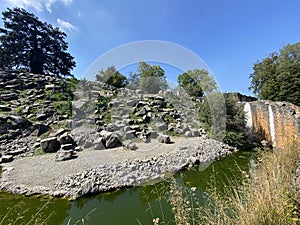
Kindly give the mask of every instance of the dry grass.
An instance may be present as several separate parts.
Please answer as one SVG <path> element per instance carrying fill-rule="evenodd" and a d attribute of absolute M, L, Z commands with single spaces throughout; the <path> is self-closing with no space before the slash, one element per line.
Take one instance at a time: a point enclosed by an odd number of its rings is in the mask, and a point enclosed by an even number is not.
<path fill-rule="evenodd" d="M 175 224 L 186 225 L 190 224 L 233 225 L 239 224 L 244 225 L 279 225 L 300 224 L 299 215 L 299 210 L 300 202 L 293 182 L 293 178 L 296 168 L 296 160 L 300 158 L 300 139 L 290 144 L 283 149 L 275 149 L 272 153 L 271 151 L 263 152 L 259 159 L 260 163 L 253 170 L 250 177 L 246 173 L 243 185 L 239 185 L 233 184 L 225 188 L 225 195 L 219 193 L 213 188 L 208 191 L 208 196 L 204 205 L 198 202 L 193 191 L 187 191 L 173 180 L 171 186 L 171 193 L 169 199 L 174 215 Z"/>

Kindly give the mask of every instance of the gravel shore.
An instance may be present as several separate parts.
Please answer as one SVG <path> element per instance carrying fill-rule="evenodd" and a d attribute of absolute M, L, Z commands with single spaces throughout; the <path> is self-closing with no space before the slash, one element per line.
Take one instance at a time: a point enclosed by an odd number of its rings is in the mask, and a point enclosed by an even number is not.
<path fill-rule="evenodd" d="M 199 163 L 211 161 L 225 156 L 231 153 L 235 149 L 223 143 L 213 140 L 204 138 L 196 138 L 174 137 L 171 144 L 162 144 L 155 140 L 148 143 L 136 143 L 138 150 L 134 151 L 125 150 L 121 147 L 107 150 L 87 150 L 77 153 L 77 157 L 71 160 L 59 162 L 55 162 L 55 154 L 48 154 L 37 156 L 26 157 L 17 159 L 10 163 L 3 165 L 0 181 L 0 189 L 9 192 L 28 195 L 37 194 L 56 196 L 74 199 L 91 194 L 109 191 L 115 189 L 140 185 L 144 184 L 151 181 L 158 181 L 187 167 Z"/>

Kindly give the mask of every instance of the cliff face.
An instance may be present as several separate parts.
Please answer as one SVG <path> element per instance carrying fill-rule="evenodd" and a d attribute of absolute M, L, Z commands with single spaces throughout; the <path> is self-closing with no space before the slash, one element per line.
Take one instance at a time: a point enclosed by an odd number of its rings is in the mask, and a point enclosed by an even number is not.
<path fill-rule="evenodd" d="M 295 138 L 299 133 L 300 107 L 297 106 L 290 103 L 284 102 L 261 101 L 245 102 L 244 104 L 244 110 L 246 114 L 247 120 L 247 126 L 253 130 L 253 136 L 257 141 L 266 140 L 271 142 L 274 147 L 283 147 L 286 141 Z"/>

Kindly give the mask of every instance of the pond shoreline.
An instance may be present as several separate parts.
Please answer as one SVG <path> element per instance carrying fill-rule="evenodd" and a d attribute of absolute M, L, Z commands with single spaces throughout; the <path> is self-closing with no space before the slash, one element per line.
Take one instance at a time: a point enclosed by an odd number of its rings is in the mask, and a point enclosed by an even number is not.
<path fill-rule="evenodd" d="M 32 195 L 38 194 L 75 199 L 80 197 L 127 187 L 139 186 L 147 183 L 159 181 L 190 166 L 200 163 L 209 162 L 226 156 L 236 149 L 221 142 L 206 138 L 175 138 L 173 144 L 159 144 L 155 142 L 147 143 L 147 146 L 151 145 L 154 149 L 146 151 L 141 145 L 138 151 L 126 151 L 122 149 L 116 149 L 99 151 L 95 150 L 84 151 L 79 153 L 77 158 L 68 161 L 58 162 L 54 162 L 55 155 L 51 154 L 21 158 L 7 164 L 3 167 L 0 182 L 0 190 L 18 194 Z"/>

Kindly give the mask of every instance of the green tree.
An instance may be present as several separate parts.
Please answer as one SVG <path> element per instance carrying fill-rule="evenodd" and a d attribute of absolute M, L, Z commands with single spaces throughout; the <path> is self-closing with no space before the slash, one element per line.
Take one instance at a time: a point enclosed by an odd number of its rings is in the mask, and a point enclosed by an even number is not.
<path fill-rule="evenodd" d="M 254 73 L 250 74 L 251 82 L 249 89 L 261 99 L 276 101 L 287 101 L 295 104 L 300 106 L 300 42 L 292 45 L 289 44 L 281 49 L 280 49 L 279 53 L 273 53 L 261 61 L 254 64 L 253 68 L 253 72 Z"/>
<path fill-rule="evenodd" d="M 135 80 L 139 84 L 139 88 L 147 93 L 154 94 L 158 93 L 161 90 L 165 90 L 167 87 L 167 83 L 164 71 L 159 65 L 150 65 L 145 62 L 140 62 L 138 68 L 137 67 L 137 72 L 134 76 Z"/>
<path fill-rule="evenodd" d="M 196 69 L 192 70 L 189 70 L 178 76 L 178 82 L 179 86 L 185 90 L 190 96 L 197 97 L 201 97 L 206 93 L 210 92 L 216 89 L 216 83 L 213 78 L 213 77 L 209 75 L 208 71 L 204 70 Z"/>
<path fill-rule="evenodd" d="M 104 82 L 112 86 L 119 88 L 124 87 L 128 84 L 127 79 L 127 78 L 118 71 L 116 70 L 115 66 L 110 66 L 105 70 L 101 69 L 96 76 L 96 80 Z"/>
<path fill-rule="evenodd" d="M 234 98 L 232 94 L 228 93 L 229 94 L 223 94 L 225 100 L 226 112 L 226 131 L 224 137 L 224 142 L 233 146 L 241 148 L 246 148 L 250 145 L 250 141 L 248 137 L 249 136 L 247 132 L 245 115 L 243 109 L 237 102 Z M 199 104 L 199 120 L 203 123 L 203 127 L 207 130 L 213 125 L 212 117 L 211 112 L 212 114 L 212 108 L 210 108 L 214 106 L 210 106 L 206 97 L 203 102 Z"/>
<path fill-rule="evenodd" d="M 4 28 L 0 28 L 0 67 L 3 68 L 7 67 L 13 69 L 25 69 L 37 74 L 46 73 L 58 75 L 70 75 L 71 70 L 75 65 L 74 57 L 67 52 L 68 45 L 65 40 L 66 34 L 50 24 L 40 21 L 34 14 L 30 13 L 23 9 L 19 8 L 13 8 L 2 12 Z"/>

